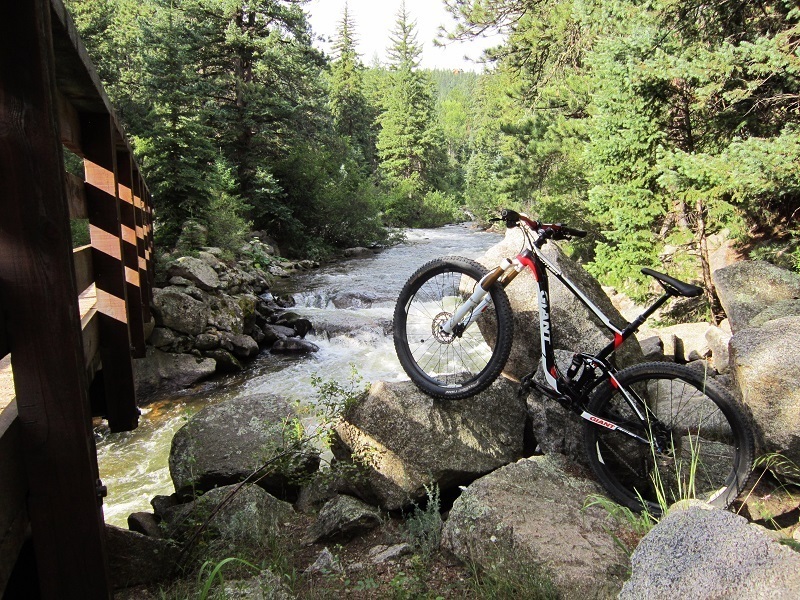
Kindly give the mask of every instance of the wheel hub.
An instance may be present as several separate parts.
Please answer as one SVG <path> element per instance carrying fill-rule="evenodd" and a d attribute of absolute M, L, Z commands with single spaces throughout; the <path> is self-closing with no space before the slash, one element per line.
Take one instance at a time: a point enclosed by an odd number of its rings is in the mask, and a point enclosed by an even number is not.
<path fill-rule="evenodd" d="M 452 314 L 448 312 L 442 312 L 434 317 L 432 324 L 432 334 L 437 341 L 442 344 L 450 344 L 456 337 L 454 333 L 447 333 L 442 328 L 445 323 L 452 317 Z"/>

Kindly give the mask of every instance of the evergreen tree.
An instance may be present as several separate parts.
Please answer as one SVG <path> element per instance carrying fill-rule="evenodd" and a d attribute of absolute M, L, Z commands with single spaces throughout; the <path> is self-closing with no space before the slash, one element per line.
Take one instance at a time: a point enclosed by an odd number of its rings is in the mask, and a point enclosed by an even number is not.
<path fill-rule="evenodd" d="M 422 48 L 416 41 L 415 25 L 411 20 L 403 2 L 397 16 L 395 27 L 391 36 L 392 46 L 388 49 L 391 60 L 383 111 L 378 120 L 381 127 L 377 143 L 378 153 L 381 161 L 380 168 L 388 179 L 395 182 L 404 181 L 424 191 L 442 186 L 446 167 L 446 159 L 442 133 L 436 122 L 434 94 L 430 78 L 423 72 L 417 69 Z"/>
<path fill-rule="evenodd" d="M 363 71 L 364 67 L 356 50 L 355 26 L 346 2 L 334 45 L 335 59 L 331 67 L 329 102 L 333 118 L 333 125 L 338 134 L 350 139 L 352 145 L 359 150 L 364 161 L 374 167 L 376 158 L 375 137 L 372 127 L 376 112 L 367 100 L 364 91 Z"/>

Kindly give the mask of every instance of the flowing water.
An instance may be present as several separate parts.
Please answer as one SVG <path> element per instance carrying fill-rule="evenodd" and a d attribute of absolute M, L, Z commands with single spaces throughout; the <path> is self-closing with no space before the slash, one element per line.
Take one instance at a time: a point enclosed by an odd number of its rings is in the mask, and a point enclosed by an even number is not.
<path fill-rule="evenodd" d="M 395 381 L 407 378 L 396 358 L 389 329 L 394 303 L 403 284 L 418 267 L 437 256 L 455 255 L 476 258 L 501 239 L 499 235 L 478 231 L 461 225 L 436 229 L 407 231 L 407 241 L 368 258 L 344 261 L 277 283 L 272 292 L 292 296 L 297 304 L 293 310 L 314 321 L 335 317 L 356 323 L 351 334 L 331 336 L 309 334 L 306 338 L 321 347 L 319 352 L 300 357 L 273 355 L 265 351 L 241 373 L 206 383 L 144 407 L 139 427 L 131 433 L 111 434 L 99 429 L 96 433 L 101 476 L 108 490 L 104 511 L 107 522 L 125 527 L 128 513 L 151 510 L 150 499 L 157 494 L 170 494 L 174 491 L 167 466 L 172 436 L 192 414 L 208 405 L 255 393 L 273 393 L 306 403 L 314 402 L 315 391 L 311 383 L 312 376 L 347 381 L 353 364 L 364 381 Z"/>

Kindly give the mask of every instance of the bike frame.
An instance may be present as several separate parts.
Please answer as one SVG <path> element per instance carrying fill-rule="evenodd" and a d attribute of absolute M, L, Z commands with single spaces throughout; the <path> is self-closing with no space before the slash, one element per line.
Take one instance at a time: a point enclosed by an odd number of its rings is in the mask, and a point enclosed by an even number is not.
<path fill-rule="evenodd" d="M 549 276 L 548 272 L 554 276 L 613 333 L 613 340 L 596 355 L 576 354 L 576 359 L 582 360 L 583 368 L 599 369 L 603 375 L 594 377 L 589 387 L 589 391 L 604 379 L 608 379 L 613 387 L 621 390 L 631 408 L 643 423 L 652 423 L 655 418 L 647 408 L 645 403 L 622 385 L 616 377 L 617 370 L 608 359 L 652 314 L 670 298 L 671 294 L 665 293 L 633 321 L 620 329 L 613 324 L 608 316 L 587 297 L 565 274 L 544 255 L 541 249 L 549 238 L 536 230 L 539 224 L 520 214 L 520 223 L 526 242 L 525 247 L 512 261 L 506 260 L 499 266 L 481 279 L 471 297 L 458 308 L 442 329 L 448 333 L 457 335 L 471 325 L 490 304 L 489 291 L 495 282 L 504 287 L 508 286 L 518 273 L 526 267 L 530 269 L 537 284 L 540 327 L 541 355 L 546 380 L 551 389 L 542 388 L 533 382 L 533 373 L 523 379 L 523 385 L 534 385 L 541 391 L 584 419 L 606 428 L 619 431 L 646 443 L 650 443 L 647 439 L 617 424 L 601 418 L 587 411 L 585 405 L 586 391 L 575 391 L 559 371 L 556 363 L 551 324 Z"/>

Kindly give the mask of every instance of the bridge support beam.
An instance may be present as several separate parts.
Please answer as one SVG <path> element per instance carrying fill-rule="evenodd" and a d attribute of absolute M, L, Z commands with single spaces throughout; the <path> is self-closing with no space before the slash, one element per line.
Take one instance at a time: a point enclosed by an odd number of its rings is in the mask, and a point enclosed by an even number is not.
<path fill-rule="evenodd" d="M 17 405 L 29 492 L 28 506 L 42 597 L 56 599 L 98 599 L 111 597 L 105 551 L 105 529 L 98 487 L 98 471 L 90 418 L 88 394 L 71 241 L 61 145 L 58 129 L 49 0 L 30 0 L 4 3 L 0 19 L 0 247 L 0 294 L 7 319 L 7 336 L 0 335 L 0 345 L 6 344 L 12 355 Z"/>

